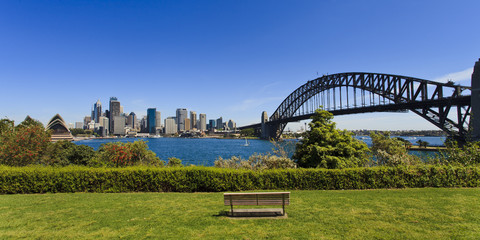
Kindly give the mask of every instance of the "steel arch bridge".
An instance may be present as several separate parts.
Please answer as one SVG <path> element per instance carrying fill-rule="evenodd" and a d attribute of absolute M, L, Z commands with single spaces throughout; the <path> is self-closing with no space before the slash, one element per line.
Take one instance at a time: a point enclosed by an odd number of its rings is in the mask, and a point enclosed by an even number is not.
<path fill-rule="evenodd" d="M 287 123 L 307 119 L 311 117 L 316 109 L 320 106 L 336 115 L 372 112 L 411 111 L 417 114 L 452 136 L 461 139 L 465 139 L 470 127 L 471 105 L 471 87 L 455 85 L 451 82 L 443 83 L 410 77 L 389 74 L 358 72 L 349 72 L 322 76 L 310 81 L 296 89 L 285 99 L 268 119 L 262 119 L 262 123 L 242 127 L 239 129 L 252 128 L 261 129 L 263 139 L 279 139 Z"/>

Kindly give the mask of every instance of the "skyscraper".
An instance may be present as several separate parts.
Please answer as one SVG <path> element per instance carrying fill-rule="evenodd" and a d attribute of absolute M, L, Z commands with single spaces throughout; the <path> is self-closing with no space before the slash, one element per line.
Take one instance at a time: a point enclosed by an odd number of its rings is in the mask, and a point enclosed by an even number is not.
<path fill-rule="evenodd" d="M 190 124 L 190 119 L 189 118 L 185 118 L 185 131 L 186 131 L 190 130 L 191 122 Z"/>
<path fill-rule="evenodd" d="M 148 108 L 147 111 L 147 128 L 149 133 L 152 134 L 156 134 L 156 108 Z"/>
<path fill-rule="evenodd" d="M 198 128 L 198 126 L 196 126 L 197 122 L 197 115 L 195 111 L 190 111 L 190 118 L 191 124 L 190 129 Z"/>
<path fill-rule="evenodd" d="M 211 130 L 215 129 L 216 125 L 216 121 L 214 119 L 210 119 L 209 122 L 209 130 Z"/>
<path fill-rule="evenodd" d="M 216 128 L 219 130 L 223 128 L 223 121 L 222 117 L 221 117 L 217 119 L 216 122 Z"/>
<path fill-rule="evenodd" d="M 136 126 L 137 118 L 135 113 L 133 112 L 131 112 L 128 116 L 127 120 L 127 124 L 130 128 L 135 129 L 139 126 Z"/>
<path fill-rule="evenodd" d="M 183 108 L 178 108 L 176 111 L 176 118 L 177 128 L 178 132 L 185 131 L 185 118 L 187 118 L 188 113 L 187 109 Z"/>
<path fill-rule="evenodd" d="M 172 117 L 169 117 L 164 120 L 165 124 L 164 124 L 165 129 L 164 133 L 168 135 L 172 134 L 175 134 L 177 131 L 177 127 L 175 121 L 176 120 Z"/>
<path fill-rule="evenodd" d="M 200 114 L 199 117 L 199 126 L 196 127 L 199 128 L 200 131 L 205 131 L 206 129 L 206 114 Z"/>
<path fill-rule="evenodd" d="M 116 97 L 112 97 L 110 98 L 109 107 L 109 118 L 110 120 L 109 129 L 112 134 L 114 132 L 115 118 L 116 116 L 120 116 L 120 103 Z"/>
<path fill-rule="evenodd" d="M 156 122 L 156 129 L 158 130 L 162 130 L 160 129 L 162 125 L 161 120 L 161 113 L 160 111 L 156 111 L 156 118 L 155 116 Z"/>
<path fill-rule="evenodd" d="M 92 119 L 93 121 L 94 119 L 95 123 L 102 123 L 100 122 L 100 118 L 102 115 L 102 106 L 100 100 L 98 100 L 93 106 L 93 110 Z"/>

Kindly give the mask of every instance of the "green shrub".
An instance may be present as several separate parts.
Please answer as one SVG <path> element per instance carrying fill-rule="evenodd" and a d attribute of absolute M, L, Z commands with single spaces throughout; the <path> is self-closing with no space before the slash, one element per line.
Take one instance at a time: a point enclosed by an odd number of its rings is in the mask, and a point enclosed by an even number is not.
<path fill-rule="evenodd" d="M 459 146 L 457 142 L 453 141 L 447 141 L 446 144 L 447 149 L 442 151 L 438 154 L 436 158 L 430 160 L 432 164 L 453 165 L 465 166 L 480 165 L 480 142 L 466 142 L 463 146 Z"/>
<path fill-rule="evenodd" d="M 183 167 L 182 161 L 180 159 L 173 157 L 171 157 L 167 159 L 169 159 L 169 160 L 167 164 L 168 167 Z"/>
<path fill-rule="evenodd" d="M 70 164 L 79 165 L 88 165 L 94 156 L 95 152 L 93 148 L 85 145 L 77 145 L 71 142 L 67 141 L 57 141 L 59 142 L 52 143 L 48 145 L 45 153 L 41 160 L 44 165 L 48 165 L 65 166 Z"/>
<path fill-rule="evenodd" d="M 277 169 L 296 168 L 296 165 L 294 161 L 286 157 L 282 157 L 274 155 L 266 154 L 253 154 L 247 160 L 234 156 L 229 159 L 224 159 L 220 157 L 214 162 L 214 166 L 220 168 L 245 169 L 254 170 Z"/>
<path fill-rule="evenodd" d="M 382 188 L 408 188 L 435 187 L 480 187 L 480 168 L 476 167 L 431 166 L 411 167 L 383 167 L 336 169 L 278 169 L 258 171 L 239 169 L 227 169 L 208 167 L 196 167 L 166 168 L 139 166 L 119 168 L 92 168 L 80 166 L 56 167 L 43 167 L 39 166 L 23 167 L 16 167 L 0 166 L 0 194 L 19 193 L 96 192 L 217 192 L 221 191 L 284 190 L 371 189 Z"/>
<path fill-rule="evenodd" d="M 154 152 L 148 149 L 148 146 L 145 141 L 141 140 L 142 141 L 129 142 L 125 143 L 119 142 L 102 144 L 97 153 L 95 157 L 96 158 L 92 160 L 92 164 L 96 164 L 101 165 L 115 167 L 121 167 L 139 165 L 144 165 L 163 166 L 164 162 L 159 159 Z"/>
<path fill-rule="evenodd" d="M 411 146 L 406 141 L 399 138 L 391 138 L 389 132 L 379 133 L 371 132 L 370 136 L 372 140 L 371 153 L 373 156 L 374 161 L 370 164 L 373 165 L 400 166 L 401 165 L 417 165 L 421 163 L 419 158 L 408 153 L 407 148 Z"/>

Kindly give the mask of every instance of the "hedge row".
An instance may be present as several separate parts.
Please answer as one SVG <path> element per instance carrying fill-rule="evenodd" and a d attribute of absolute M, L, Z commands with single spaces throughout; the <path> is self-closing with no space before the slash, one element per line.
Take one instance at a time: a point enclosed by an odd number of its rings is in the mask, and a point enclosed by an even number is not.
<path fill-rule="evenodd" d="M 208 192 L 280 189 L 291 190 L 369 189 L 388 188 L 454 187 L 480 187 L 480 168 L 472 167 L 426 166 L 418 167 L 377 167 L 334 170 L 322 169 L 292 169 L 259 171 L 224 169 L 209 167 L 189 167 L 167 168 L 145 167 L 110 168 L 66 167 L 61 168 L 49 167 L 12 167 L 0 166 L 0 194 L 27 193 L 87 192 Z"/>

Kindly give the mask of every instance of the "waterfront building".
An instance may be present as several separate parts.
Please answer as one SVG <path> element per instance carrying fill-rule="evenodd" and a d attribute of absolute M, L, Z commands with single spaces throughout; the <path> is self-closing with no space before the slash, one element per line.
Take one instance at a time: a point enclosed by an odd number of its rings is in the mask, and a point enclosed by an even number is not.
<path fill-rule="evenodd" d="M 164 120 L 164 133 L 167 135 L 175 134 L 177 131 L 177 124 L 175 122 L 175 118 L 171 117 L 169 117 Z"/>
<path fill-rule="evenodd" d="M 102 133 L 103 135 L 101 136 L 108 136 L 110 132 L 109 129 L 109 118 L 105 117 L 102 118 L 103 124 L 101 128 L 103 128 Z"/>
<path fill-rule="evenodd" d="M 85 116 L 84 118 L 83 125 L 84 123 L 84 128 L 85 130 L 88 126 L 88 125 L 91 121 L 91 116 Z"/>
<path fill-rule="evenodd" d="M 161 120 L 161 113 L 160 111 L 156 111 L 156 128 L 160 128 L 162 127 Z"/>
<path fill-rule="evenodd" d="M 188 113 L 187 109 L 183 108 L 178 108 L 176 111 L 176 115 L 177 131 L 180 132 L 185 131 L 185 120 L 187 117 Z"/>
<path fill-rule="evenodd" d="M 137 129 L 137 118 L 135 113 L 133 112 L 132 112 L 128 115 L 127 120 L 127 126 L 133 129 Z"/>
<path fill-rule="evenodd" d="M 185 118 L 185 131 L 189 131 L 191 126 L 190 119 L 189 118 Z"/>
<path fill-rule="evenodd" d="M 108 116 L 110 120 L 109 125 L 110 128 L 109 131 L 115 133 L 114 128 L 115 130 L 115 117 L 120 116 L 121 111 L 120 110 L 120 103 L 116 97 L 112 97 L 110 98 L 109 107 L 109 116 Z M 122 124 L 123 123 L 119 123 L 121 126 Z M 122 128 L 123 129 L 124 126 L 123 125 Z M 119 117 L 118 119 L 120 119 Z M 118 127 L 117 129 L 119 129 Z"/>
<path fill-rule="evenodd" d="M 156 108 L 148 108 L 147 111 L 147 125 L 148 133 L 152 134 L 156 134 L 156 111 L 157 113 Z"/>
<path fill-rule="evenodd" d="M 194 129 L 198 128 L 197 123 L 197 115 L 195 111 L 190 111 L 190 120 L 191 122 L 190 129 L 194 130 Z"/>
<path fill-rule="evenodd" d="M 200 131 L 206 131 L 207 127 L 206 126 L 206 114 L 200 114 L 199 117 L 199 123 L 197 127 Z"/>
<path fill-rule="evenodd" d="M 147 116 L 143 116 L 140 122 L 140 128 L 142 133 L 148 133 L 147 122 Z"/>
<path fill-rule="evenodd" d="M 227 124 L 228 129 L 231 130 L 235 130 L 236 128 L 236 123 L 232 120 L 230 119 Z"/>
<path fill-rule="evenodd" d="M 211 130 L 215 129 L 216 125 L 216 121 L 214 119 L 210 119 L 209 122 L 209 128 L 207 129 Z"/>
<path fill-rule="evenodd" d="M 96 122 L 94 123 L 100 123 L 100 118 L 102 115 L 102 106 L 100 100 L 96 100 L 98 101 L 93 105 L 93 109 L 92 120 Z"/>
<path fill-rule="evenodd" d="M 114 116 L 114 125 L 113 134 L 116 135 L 125 135 L 125 117 L 123 116 Z"/>
<path fill-rule="evenodd" d="M 216 126 L 217 130 L 221 130 L 223 127 L 223 121 L 222 117 L 221 117 L 217 119 L 216 122 Z"/>
<path fill-rule="evenodd" d="M 46 127 L 46 131 L 50 130 L 51 132 L 51 141 L 54 142 L 62 140 L 72 141 L 73 137 L 65 122 L 62 117 L 58 114 L 56 114 L 49 122 Z"/>
<path fill-rule="evenodd" d="M 82 122 L 75 122 L 75 128 L 79 129 L 83 129 L 84 127 L 84 123 Z"/>

